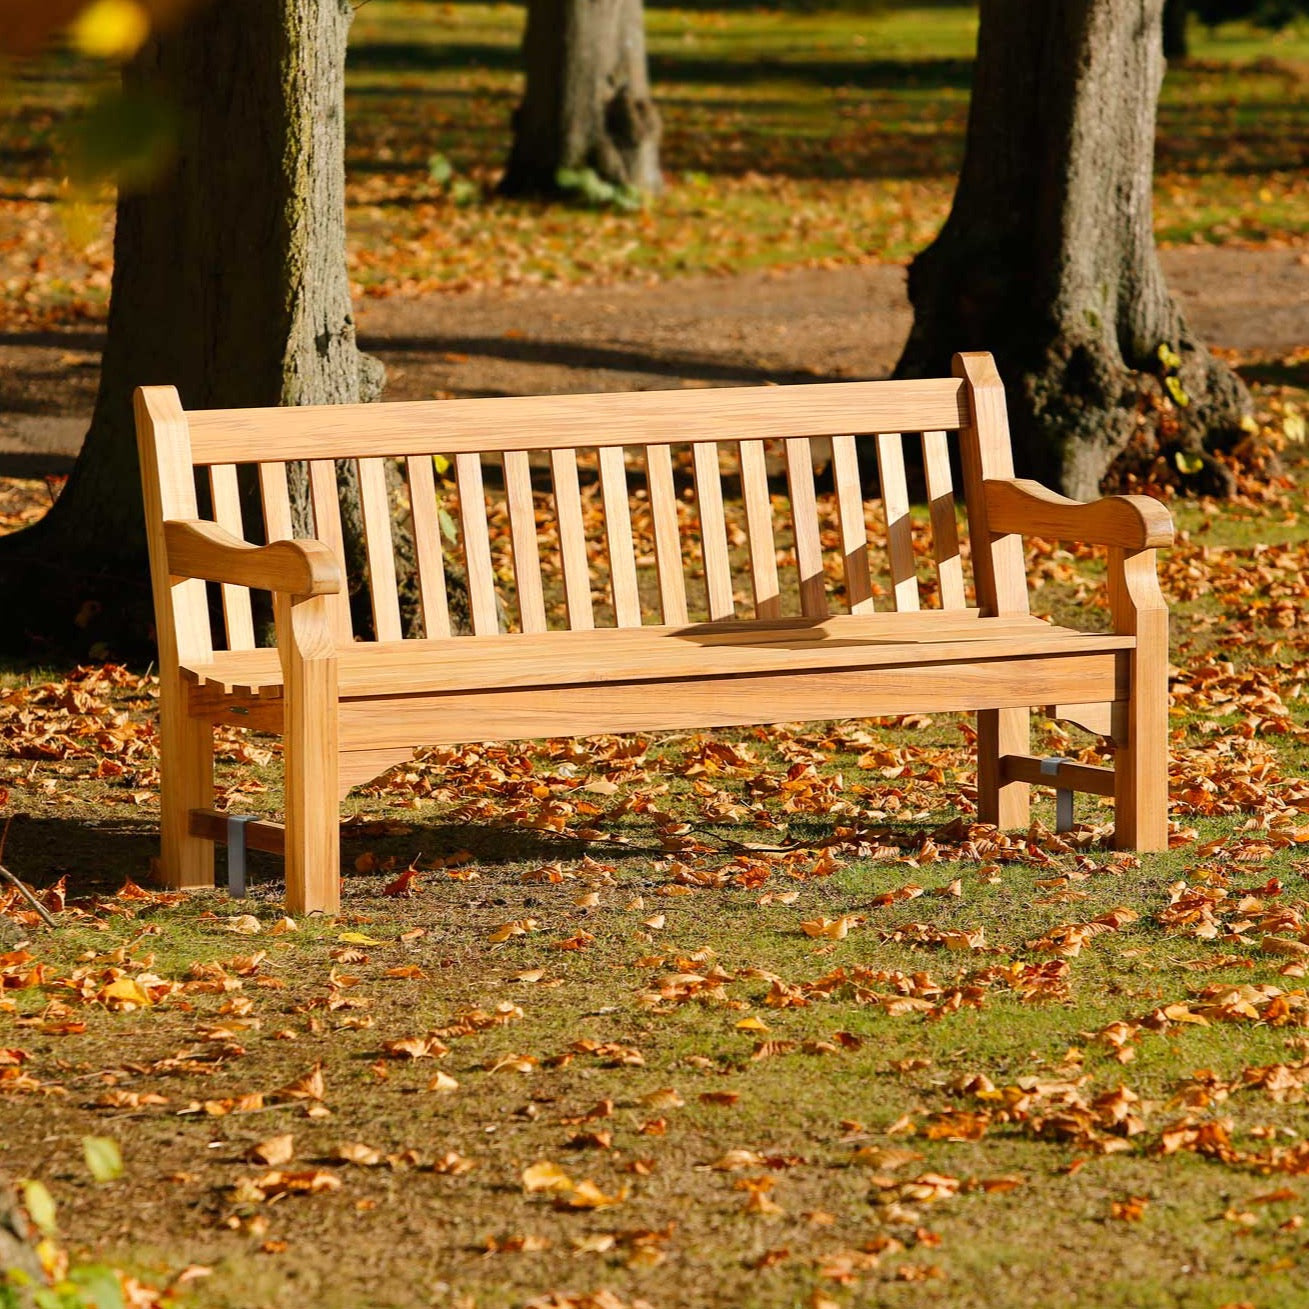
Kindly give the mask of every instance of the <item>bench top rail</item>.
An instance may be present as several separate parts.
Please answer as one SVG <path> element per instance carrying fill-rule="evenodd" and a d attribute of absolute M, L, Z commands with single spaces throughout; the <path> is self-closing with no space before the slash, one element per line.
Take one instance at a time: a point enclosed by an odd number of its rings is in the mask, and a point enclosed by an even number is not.
<path fill-rule="evenodd" d="M 532 397 L 502 397 L 338 406 L 189 411 L 191 457 L 195 464 L 229 464 L 271 459 L 289 460 L 548 450 L 567 447 L 638 446 L 675 442 L 833 436 L 838 434 L 959 429 L 969 420 L 965 383 L 955 378 Z"/>

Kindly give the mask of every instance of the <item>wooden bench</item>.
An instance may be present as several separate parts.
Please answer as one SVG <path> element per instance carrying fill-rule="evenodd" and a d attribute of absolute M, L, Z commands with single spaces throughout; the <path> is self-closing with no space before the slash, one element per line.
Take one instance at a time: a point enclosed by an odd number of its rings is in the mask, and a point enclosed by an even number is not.
<path fill-rule="evenodd" d="M 1114 796 L 1117 847 L 1156 851 L 1167 846 L 1167 612 L 1156 577 L 1155 548 L 1172 543 L 1171 517 L 1161 503 L 1136 495 L 1080 504 L 1014 477 L 1003 389 L 989 354 L 957 356 L 953 379 L 186 413 L 169 386 L 138 391 L 137 416 L 160 652 L 162 879 L 173 887 L 213 886 L 213 841 L 224 839 L 226 817 L 214 810 L 213 725 L 238 724 L 283 735 L 286 825 L 252 824 L 250 845 L 284 852 L 289 910 L 335 912 L 339 904 L 339 799 L 426 745 L 950 711 L 978 713 L 978 817 L 1006 829 L 1026 826 L 1030 783 Z M 1085 634 L 1030 615 L 1023 536 L 1108 547 L 1109 632 Z M 375 639 L 357 640 L 351 627 L 336 460 L 357 460 Z M 1114 770 L 1065 763 L 1052 770 L 1030 754 L 1029 709 L 1038 706 L 1114 739 Z M 433 453 L 453 461 L 472 635 L 451 634 Z M 425 637 L 404 640 L 398 593 L 387 460 L 404 467 Z M 931 534 L 912 526 L 901 433 L 921 434 Z M 287 465 L 306 460 L 316 539 L 293 539 Z M 840 524 L 821 529 L 811 441 L 827 438 Z M 500 464 L 492 511 L 507 520 L 513 563 L 494 564 L 483 461 Z M 871 442 L 881 477 L 881 519 L 863 497 L 856 446 Z M 246 544 L 240 490 L 257 476 L 266 545 Z M 257 648 L 250 589 L 271 591 L 277 648 Z M 722 469 L 740 480 L 739 559 L 732 560 Z M 565 629 L 552 631 L 542 574 L 560 563 Z M 948 445 L 957 436 L 970 552 L 962 550 Z M 215 642 L 205 582 L 220 584 L 226 639 Z M 790 507 L 769 489 L 769 459 L 784 458 Z M 584 504 L 604 520 L 604 543 L 586 536 Z M 577 450 L 595 450 L 583 491 Z M 777 519 L 789 518 L 790 548 L 778 550 Z M 886 585 L 874 580 L 872 562 L 886 556 Z M 548 460 L 550 495 L 533 493 Z"/>

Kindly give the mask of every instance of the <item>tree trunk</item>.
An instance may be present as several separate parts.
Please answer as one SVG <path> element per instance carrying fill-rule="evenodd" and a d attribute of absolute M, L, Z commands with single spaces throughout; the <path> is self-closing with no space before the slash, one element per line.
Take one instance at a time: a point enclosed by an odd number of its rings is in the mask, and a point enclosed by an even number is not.
<path fill-rule="evenodd" d="M 25 617 L 29 627 L 50 632 L 79 616 L 85 640 L 97 634 L 121 643 L 149 607 L 143 516 L 132 412 L 132 390 L 139 384 L 176 383 L 187 408 L 347 402 L 373 398 L 381 388 L 382 366 L 358 352 L 345 261 L 343 96 L 345 48 L 352 10 L 347 0 L 228 0 L 201 10 L 191 21 L 148 42 L 124 74 L 127 86 L 153 92 L 177 108 L 177 158 L 149 192 L 119 194 L 108 334 L 98 398 L 85 446 L 64 491 L 44 521 L 0 543 L 0 584 L 22 571 L 35 586 Z"/>
<path fill-rule="evenodd" d="M 915 323 L 896 372 L 900 376 L 943 375 L 953 350 L 992 350 L 1007 386 L 1015 452 L 1022 471 L 1082 498 L 1095 496 L 1111 463 L 1126 449 L 1196 452 L 1236 437 L 1251 402 L 1240 380 L 1194 336 L 1166 287 L 1153 242 L 1151 193 L 1156 104 L 1163 73 L 1161 26 L 1163 0 L 1071 0 L 1034 6 L 1029 0 L 982 0 L 978 51 L 963 167 L 950 215 L 935 242 L 915 259 L 908 276 Z M 1206 454 L 1196 485 L 1205 490 L 1228 490 L 1231 478 Z M 1176 353 L 1176 364 L 1161 363 L 1160 347 Z M 1177 464 L 1188 469 L 1200 463 L 1193 452 Z"/>
<path fill-rule="evenodd" d="M 1165 0 L 1163 15 L 1163 50 L 1165 59 L 1185 59 L 1189 53 L 1187 27 L 1189 0 Z"/>
<path fill-rule="evenodd" d="M 642 0 L 528 0 L 523 49 L 525 84 L 523 99 L 513 115 L 514 141 L 501 188 L 506 194 L 558 194 L 560 170 L 590 170 L 612 185 L 656 193 L 661 185 L 658 158 L 660 119 L 650 93 L 645 44 Z"/>

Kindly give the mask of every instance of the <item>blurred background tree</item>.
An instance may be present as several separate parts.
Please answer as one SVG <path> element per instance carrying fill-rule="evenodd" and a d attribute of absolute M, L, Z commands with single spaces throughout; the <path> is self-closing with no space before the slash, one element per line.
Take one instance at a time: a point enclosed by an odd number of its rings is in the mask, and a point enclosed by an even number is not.
<path fill-rule="evenodd" d="M 660 118 L 650 93 L 642 0 L 528 0 L 522 47 L 525 91 L 513 117 L 513 144 L 500 188 L 508 195 L 556 195 L 581 192 L 582 198 L 605 199 L 605 186 L 623 192 L 657 193 L 661 184 L 658 155 Z"/>

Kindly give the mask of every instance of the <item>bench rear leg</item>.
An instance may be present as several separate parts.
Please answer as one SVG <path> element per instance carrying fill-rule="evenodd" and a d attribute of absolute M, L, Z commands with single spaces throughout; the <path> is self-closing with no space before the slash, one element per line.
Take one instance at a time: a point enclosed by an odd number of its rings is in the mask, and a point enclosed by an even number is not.
<path fill-rule="evenodd" d="M 284 772 L 286 905 L 289 913 L 338 913 L 340 901 L 340 860 L 338 786 L 338 722 L 337 661 L 323 596 L 293 603 L 289 597 L 275 597 L 279 648 L 284 672 Z"/>
<path fill-rule="evenodd" d="M 160 748 L 161 855 L 157 870 L 158 879 L 169 888 L 211 888 L 214 884 L 214 846 L 210 840 L 190 835 L 190 811 L 197 808 L 208 809 L 213 806 L 213 724 L 187 715 L 180 681 L 167 685 L 167 674 L 161 676 Z"/>
<path fill-rule="evenodd" d="M 978 775 L 977 788 L 979 821 L 1003 829 L 1027 829 L 1030 819 L 1030 789 L 1027 783 L 1002 780 L 999 761 L 1007 754 L 1026 756 L 1030 751 L 1030 710 L 1025 707 L 978 711 Z"/>

